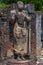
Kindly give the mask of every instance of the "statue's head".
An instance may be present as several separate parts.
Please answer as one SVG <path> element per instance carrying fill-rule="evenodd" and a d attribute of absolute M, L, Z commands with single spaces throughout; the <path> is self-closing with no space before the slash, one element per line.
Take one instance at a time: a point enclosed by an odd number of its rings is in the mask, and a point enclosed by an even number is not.
<path fill-rule="evenodd" d="M 24 3 L 20 1 L 18 1 L 17 4 L 19 10 L 22 10 L 24 7 Z"/>

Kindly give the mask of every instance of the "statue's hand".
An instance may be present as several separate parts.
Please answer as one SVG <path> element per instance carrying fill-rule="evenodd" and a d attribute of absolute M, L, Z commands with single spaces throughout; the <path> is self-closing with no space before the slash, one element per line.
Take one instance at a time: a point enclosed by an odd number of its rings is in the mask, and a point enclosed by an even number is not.
<path fill-rule="evenodd" d="M 27 16 L 29 15 L 27 14 L 23 12 L 22 11 L 22 15 L 29 21 L 33 18 L 31 16 Z"/>
<path fill-rule="evenodd" d="M 22 14 L 25 18 L 26 17 L 26 13 L 22 12 Z"/>
<path fill-rule="evenodd" d="M 14 27 L 14 35 L 16 38 L 20 38 L 21 30 L 17 23 L 16 23 Z"/>

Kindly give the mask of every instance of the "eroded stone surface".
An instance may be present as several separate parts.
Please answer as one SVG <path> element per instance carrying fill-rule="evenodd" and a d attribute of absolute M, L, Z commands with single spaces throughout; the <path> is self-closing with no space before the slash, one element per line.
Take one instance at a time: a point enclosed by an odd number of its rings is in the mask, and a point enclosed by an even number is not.
<path fill-rule="evenodd" d="M 32 40 L 31 40 L 31 49 L 30 50 L 31 50 L 31 54 L 30 54 L 30 57 L 32 54 L 33 58 L 35 57 L 36 58 L 36 33 L 35 33 L 35 23 L 34 23 L 34 17 L 36 16 L 33 13 L 35 12 L 33 12 L 34 11 L 34 7 L 32 12 L 30 12 L 27 10 L 27 8 L 29 9 L 32 10 L 32 9 L 30 9 L 31 7 L 28 8 L 26 4 L 26 8 L 24 7 L 25 9 L 21 9 L 19 10 L 17 6 L 17 4 L 14 3 L 14 4 L 11 5 L 9 8 L 7 8 L 6 9 L 0 12 L 0 48 L 1 48 L 0 56 L 1 56 L 1 58 L 4 58 L 7 57 L 7 53 L 11 49 L 12 53 L 14 49 L 14 53 L 15 53 L 15 47 L 17 51 L 16 52 L 17 52 L 18 50 L 17 50 L 17 47 L 19 47 L 19 50 L 20 50 L 20 54 L 22 54 L 22 53 L 24 54 L 25 53 L 27 54 L 28 53 L 29 54 L 29 34 L 28 33 L 29 33 L 29 24 L 31 29 L 31 32 L 32 34 L 31 34 L 31 38 Z M 15 36 L 15 28 L 16 26 L 15 26 L 15 23 L 19 24 L 16 31 L 16 35 L 18 35 L 18 39 L 17 39 L 17 36 Z M 23 49 L 22 50 L 24 50 L 23 52 L 21 52 L 21 46 Z M 23 41 L 24 45 L 22 44 L 22 41 Z M 18 29 L 19 29 L 19 33 L 18 33 Z M 31 6 L 30 3 L 29 6 Z M 18 45 L 18 43 L 20 44 Z M 20 11 L 20 10 L 22 10 Z M 32 13 L 30 14 L 30 13 Z M 19 33 L 21 33 L 19 34 Z M 19 35 L 21 35 L 19 36 Z M 21 37 L 19 38 L 19 37 Z M 21 39 L 21 38 L 23 38 Z M 21 45 L 19 46 L 19 45 Z M 25 36 L 25 37 L 24 37 Z M 11 56 L 10 57 L 11 57 Z"/>

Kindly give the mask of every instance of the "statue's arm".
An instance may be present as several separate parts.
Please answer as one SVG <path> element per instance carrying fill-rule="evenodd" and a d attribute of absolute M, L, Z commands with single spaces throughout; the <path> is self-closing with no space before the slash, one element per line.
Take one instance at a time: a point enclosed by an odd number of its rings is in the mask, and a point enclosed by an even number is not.
<path fill-rule="evenodd" d="M 26 16 L 27 21 L 31 21 L 32 17 L 27 15 Z"/>
<path fill-rule="evenodd" d="M 29 13 L 25 13 L 28 11 L 24 12 L 26 11 L 22 12 L 22 14 L 28 22 L 29 21 L 32 19 L 32 17 L 27 14 Z"/>

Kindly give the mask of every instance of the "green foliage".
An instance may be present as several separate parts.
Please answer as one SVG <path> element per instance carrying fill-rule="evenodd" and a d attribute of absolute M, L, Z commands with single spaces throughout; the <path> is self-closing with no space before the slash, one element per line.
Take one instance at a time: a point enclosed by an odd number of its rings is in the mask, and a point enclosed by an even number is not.
<path fill-rule="evenodd" d="M 21 1 L 25 3 L 33 3 L 35 5 L 35 9 L 38 10 L 39 10 L 43 11 L 43 0 L 0 0 L 0 3 L 3 3 L 7 5 L 8 4 L 15 3 L 13 2 Z"/>
<path fill-rule="evenodd" d="M 1 10 L 9 6 L 11 5 L 9 3 L 8 5 L 3 3 L 2 4 L 0 3 L 0 8 Z"/>

